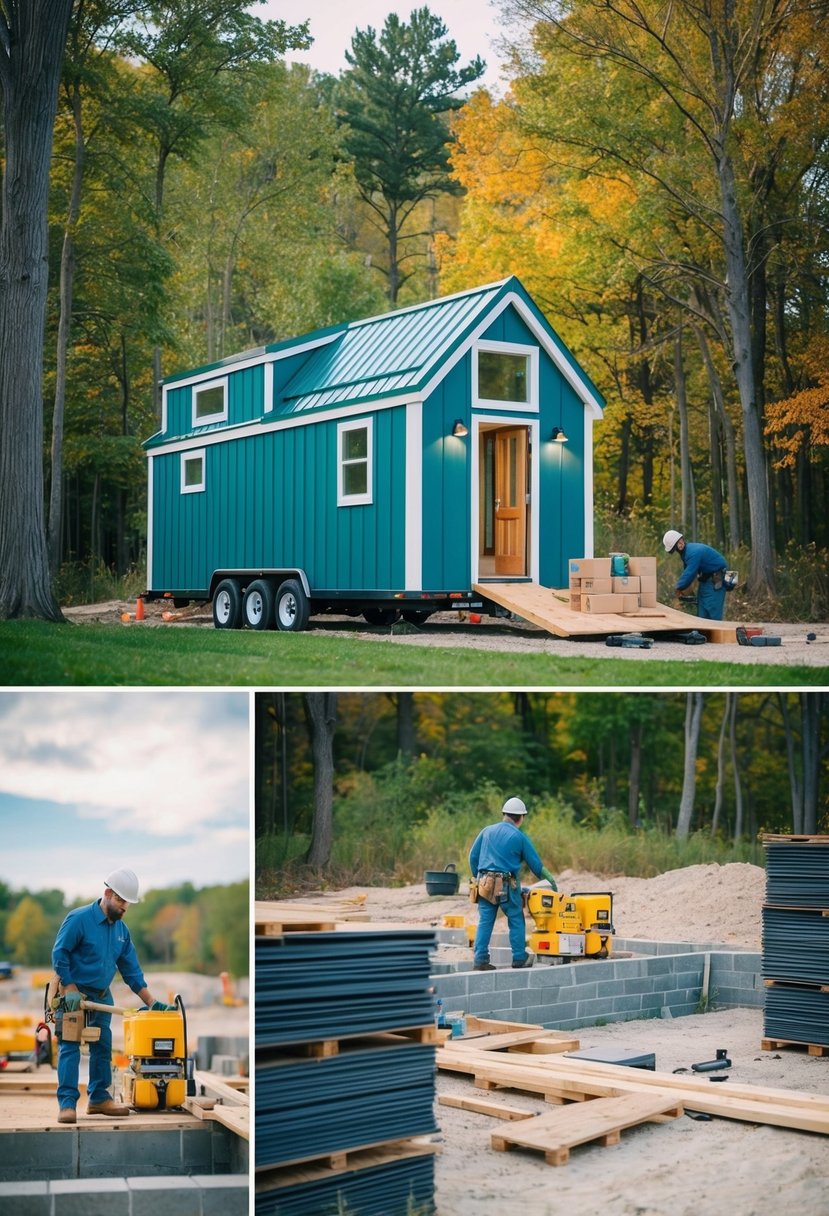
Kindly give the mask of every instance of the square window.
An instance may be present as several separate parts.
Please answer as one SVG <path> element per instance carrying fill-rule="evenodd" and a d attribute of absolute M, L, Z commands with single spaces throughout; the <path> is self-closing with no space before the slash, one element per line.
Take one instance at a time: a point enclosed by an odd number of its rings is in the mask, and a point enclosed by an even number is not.
<path fill-rule="evenodd" d="M 372 419 L 343 423 L 338 426 L 338 505 L 358 505 L 372 503 Z"/>
<path fill-rule="evenodd" d="M 227 420 L 227 378 L 218 381 L 214 381 L 202 386 L 195 386 L 193 390 L 193 411 L 192 426 L 196 426 L 214 422 Z"/>
<path fill-rule="evenodd" d="M 478 350 L 478 396 L 488 400 L 522 403 L 529 402 L 529 357 L 525 354 L 516 354 L 484 350 Z"/>
<path fill-rule="evenodd" d="M 188 493 L 201 492 L 205 490 L 205 451 L 203 449 L 196 451 L 181 452 L 180 478 L 180 489 L 182 494 Z"/>

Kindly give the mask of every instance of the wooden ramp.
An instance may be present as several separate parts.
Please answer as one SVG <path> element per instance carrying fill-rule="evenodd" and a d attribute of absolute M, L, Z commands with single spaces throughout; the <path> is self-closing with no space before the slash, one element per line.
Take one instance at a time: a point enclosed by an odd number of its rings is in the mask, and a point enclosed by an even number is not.
<path fill-rule="evenodd" d="M 661 604 L 653 608 L 641 608 L 634 612 L 619 614 L 584 613 L 572 610 L 569 605 L 569 591 L 546 588 L 534 582 L 486 582 L 473 585 L 474 593 L 491 600 L 515 614 L 549 632 L 563 638 L 630 633 L 652 634 L 658 632 L 697 630 L 705 635 L 708 642 L 736 643 L 736 623 L 710 622 Z"/>

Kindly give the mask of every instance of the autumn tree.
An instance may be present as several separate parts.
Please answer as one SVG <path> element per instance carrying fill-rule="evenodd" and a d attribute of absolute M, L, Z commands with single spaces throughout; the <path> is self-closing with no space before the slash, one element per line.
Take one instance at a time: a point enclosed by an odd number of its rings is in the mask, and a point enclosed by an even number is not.
<path fill-rule="evenodd" d="M 48 267 L 47 218 L 52 137 L 61 68 L 73 0 L 29 0 L 24 4 L 0 0 L 0 93 L 2 97 L 3 160 L 0 187 L 0 463 L 0 618 L 38 617 L 54 621 L 62 618 L 50 587 L 43 500 L 43 437 L 41 380 Z"/>
<path fill-rule="evenodd" d="M 459 53 L 442 20 L 425 7 L 412 11 L 408 25 L 392 12 L 379 35 L 372 27 L 356 31 L 346 58 L 349 65 L 335 93 L 337 116 L 344 128 L 343 147 L 353 164 L 360 195 L 372 215 L 387 250 L 386 265 L 380 268 L 386 279 L 390 306 L 395 306 L 401 288 L 413 272 L 411 261 L 417 255 L 412 243 L 424 233 L 413 231 L 410 224 L 420 204 L 441 194 L 457 192 L 459 187 L 448 171 L 452 136 L 447 118 L 464 103 L 460 92 L 480 77 L 486 66 L 479 57 L 458 69 Z"/>
<path fill-rule="evenodd" d="M 25 895 L 10 914 L 6 923 L 5 940 L 16 962 L 24 966 L 42 966 L 50 961 L 53 938 L 47 918 L 40 903 L 30 895 Z"/>

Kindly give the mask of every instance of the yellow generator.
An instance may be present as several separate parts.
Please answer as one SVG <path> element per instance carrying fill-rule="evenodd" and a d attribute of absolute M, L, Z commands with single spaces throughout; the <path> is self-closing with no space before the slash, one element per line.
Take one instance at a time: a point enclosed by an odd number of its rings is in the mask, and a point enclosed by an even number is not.
<path fill-rule="evenodd" d="M 526 893 L 526 906 L 535 923 L 535 927 L 528 940 L 528 946 L 540 957 L 547 956 L 559 958 L 608 958 L 611 952 L 611 939 L 614 932 L 612 920 L 612 893 L 578 892 L 568 895 L 543 887 L 532 887 Z"/>
<path fill-rule="evenodd" d="M 176 1010 L 156 1012 L 149 1010 L 126 1012 L 123 1019 L 125 1053 L 129 1058 L 129 1065 L 122 1075 L 122 1096 L 125 1103 L 141 1110 L 164 1110 L 182 1106 L 187 1095 L 195 1092 L 192 1076 L 192 1060 L 187 1057 L 186 1036 L 186 1017 L 181 996 L 176 996 Z"/>

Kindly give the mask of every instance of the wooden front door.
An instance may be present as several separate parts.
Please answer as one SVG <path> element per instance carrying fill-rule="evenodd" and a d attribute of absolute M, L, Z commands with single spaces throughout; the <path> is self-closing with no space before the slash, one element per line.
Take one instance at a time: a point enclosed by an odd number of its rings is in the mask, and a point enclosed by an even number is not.
<path fill-rule="evenodd" d="M 501 575 L 526 575 L 526 561 L 528 462 L 528 431 L 526 427 L 497 429 L 495 433 L 495 476 L 494 480 L 495 500 L 495 573 Z"/>

